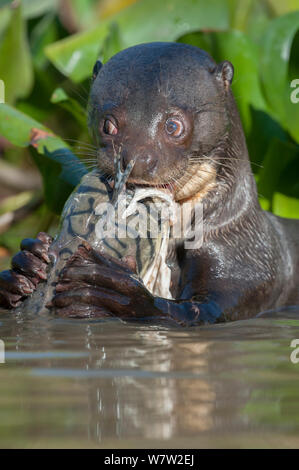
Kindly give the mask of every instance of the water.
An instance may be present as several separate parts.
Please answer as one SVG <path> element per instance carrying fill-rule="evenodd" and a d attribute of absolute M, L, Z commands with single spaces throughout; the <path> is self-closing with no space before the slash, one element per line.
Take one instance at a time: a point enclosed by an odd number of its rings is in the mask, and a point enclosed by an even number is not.
<path fill-rule="evenodd" d="M 299 447 L 299 365 L 291 362 L 291 340 L 299 337 L 299 309 L 278 313 L 267 317 L 225 324 L 185 329 L 121 323 L 118 319 L 104 322 L 95 321 L 63 320 L 51 317 L 38 317 L 1 313 L 0 318 L 0 337 L 6 344 L 6 364 L 0 364 L 0 447 L 74 447 L 134 448 L 267 447 Z"/>

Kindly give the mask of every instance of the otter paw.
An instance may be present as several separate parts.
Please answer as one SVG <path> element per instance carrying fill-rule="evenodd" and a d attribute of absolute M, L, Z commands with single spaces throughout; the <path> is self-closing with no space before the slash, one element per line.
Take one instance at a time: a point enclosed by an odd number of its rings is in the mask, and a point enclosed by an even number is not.
<path fill-rule="evenodd" d="M 6 308 L 13 308 L 19 305 L 22 300 L 33 293 L 40 281 L 47 280 L 47 267 L 50 260 L 48 253 L 50 246 L 52 242 L 52 238 L 44 232 L 40 232 L 35 239 L 24 239 L 21 243 L 21 251 L 14 256 L 12 260 L 12 269 L 4 271 L 0 273 L 0 306 Z"/>

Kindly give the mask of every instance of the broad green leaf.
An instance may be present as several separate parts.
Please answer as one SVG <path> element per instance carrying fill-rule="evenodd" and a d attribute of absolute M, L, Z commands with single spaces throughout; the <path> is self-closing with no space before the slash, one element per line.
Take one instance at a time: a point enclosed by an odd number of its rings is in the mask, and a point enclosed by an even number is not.
<path fill-rule="evenodd" d="M 288 66 L 292 44 L 299 27 L 299 11 L 296 11 L 277 18 L 270 23 L 264 34 L 262 39 L 260 76 L 263 84 L 263 88 L 269 107 L 274 115 L 290 133 L 295 140 L 299 143 L 299 107 L 298 103 L 292 103 L 291 98 L 291 94 L 293 90 L 290 86 L 290 78 L 288 75 Z"/>
<path fill-rule="evenodd" d="M 72 11 L 75 16 L 77 21 L 81 25 L 80 29 L 84 28 L 88 28 L 94 25 L 95 22 L 99 21 L 99 15 L 98 11 L 99 7 L 98 3 L 93 0 L 72 0 L 70 4 Z"/>
<path fill-rule="evenodd" d="M 246 25 L 244 25 L 244 30 L 253 41 L 259 46 L 261 37 L 269 23 L 275 16 L 273 11 L 270 7 L 267 1 L 255 0 L 251 0 L 251 7 L 246 21 Z M 237 2 L 240 4 L 243 2 Z"/>
<path fill-rule="evenodd" d="M 274 15 L 267 1 L 255 0 L 228 0 L 228 4 L 230 9 L 230 15 L 231 19 L 230 24 L 231 29 L 236 29 L 247 33 L 250 37 L 256 41 L 258 40 L 265 27 Z"/>
<path fill-rule="evenodd" d="M 261 206 L 262 209 L 268 211 L 270 210 L 270 201 L 262 197 L 259 197 L 259 202 Z"/>
<path fill-rule="evenodd" d="M 87 171 L 83 164 L 79 162 L 69 149 L 65 148 L 50 151 L 41 143 L 43 150 L 43 154 L 39 152 L 32 152 L 32 157 L 40 171 L 43 179 L 43 186 L 46 203 L 51 210 L 56 214 L 60 214 L 68 197 L 78 183 Z"/>
<path fill-rule="evenodd" d="M 299 58 L 298 54 L 299 48 L 299 30 L 298 30 L 294 38 L 292 45 L 289 63 L 288 66 L 288 72 L 289 80 L 291 81 L 294 79 L 298 79 L 299 77 Z"/>
<path fill-rule="evenodd" d="M 71 151 L 62 139 L 56 136 L 48 129 L 33 119 L 8 105 L 0 104 L 0 134 L 15 145 L 23 147 L 30 146 L 37 150 L 33 152 L 33 157 L 43 177 L 45 195 L 48 206 L 55 212 L 59 213 L 67 197 L 83 176 L 87 171 L 84 165 Z"/>
<path fill-rule="evenodd" d="M 109 27 L 109 31 L 104 42 L 101 50 L 99 54 L 99 57 L 103 63 L 107 62 L 110 58 L 122 49 L 122 43 L 121 41 L 119 28 L 117 23 L 111 23 Z"/>
<path fill-rule="evenodd" d="M 28 146 L 30 143 L 30 137 L 31 129 L 35 128 L 50 132 L 47 128 L 35 120 L 31 118 L 27 115 L 17 110 L 11 106 L 6 104 L 0 104 L 0 135 L 6 138 L 8 141 L 17 146 L 24 147 Z"/>
<path fill-rule="evenodd" d="M 75 81 L 80 81 L 91 75 L 92 68 L 103 46 L 106 37 L 109 32 L 109 25 L 114 22 L 118 25 L 120 33 L 120 40 L 123 48 L 129 47 L 139 43 L 155 41 L 171 41 L 188 32 L 205 28 L 219 30 L 227 29 L 229 25 L 229 15 L 226 3 L 221 0 L 211 0 L 207 2 L 203 0 L 166 0 L 162 2 L 158 0 L 142 0 L 101 22 L 99 26 L 89 31 L 68 38 L 48 46 L 45 50 L 46 55 L 61 72 Z"/>
<path fill-rule="evenodd" d="M 13 11 L 10 22 L 6 30 L 0 46 L 0 78 L 5 82 L 5 96 L 6 102 L 12 103 L 18 98 L 27 96 L 32 88 L 33 84 L 33 70 L 31 57 L 27 38 L 26 25 L 21 13 L 21 5 Z"/>
<path fill-rule="evenodd" d="M 0 2 L 0 40 L 2 40 L 2 35 L 7 27 L 9 23 L 11 16 L 12 12 L 11 9 L 3 5 L 3 9 L 1 4 Z"/>
<path fill-rule="evenodd" d="M 251 107 L 250 109 L 251 113 L 251 122 L 252 124 L 249 135 L 247 132 L 247 145 L 252 165 L 252 169 L 256 174 L 259 170 L 263 162 L 268 150 L 269 144 L 274 138 L 286 142 L 288 141 L 288 135 L 281 126 L 278 121 L 274 120 L 268 113 Z"/>
<path fill-rule="evenodd" d="M 68 2 L 68 16 L 72 19 L 71 21 L 72 23 L 78 31 L 86 30 L 90 28 L 95 26 L 99 22 L 102 17 L 102 9 L 103 1 L 93 0 L 72 0 Z M 115 0 L 109 0 L 108 4 L 115 3 Z"/>
<path fill-rule="evenodd" d="M 38 106 L 37 104 L 33 104 L 31 99 L 30 101 L 26 100 L 21 100 L 23 101 L 18 101 L 17 105 L 17 109 L 29 117 L 30 117 L 39 122 L 41 122 L 46 121 L 49 113 L 42 105 Z"/>
<path fill-rule="evenodd" d="M 59 1 L 60 0 L 22 0 L 23 8 L 23 16 L 27 19 L 34 18 L 44 14 L 52 10 L 53 10 L 57 9 Z"/>
<path fill-rule="evenodd" d="M 290 12 L 298 10 L 298 0 L 283 0 L 285 1 L 277 0 L 267 0 L 269 4 L 270 7 L 273 8 L 276 15 L 282 15 Z"/>
<path fill-rule="evenodd" d="M 45 53 L 48 58 L 60 72 L 69 77 L 76 82 L 80 82 L 91 75 L 94 64 L 98 58 L 103 43 L 109 31 L 109 26 L 108 21 L 101 23 L 101 28 L 94 29 L 85 33 L 77 34 L 50 45 L 45 48 Z"/>
<path fill-rule="evenodd" d="M 246 133 L 248 133 L 252 126 L 251 119 L 251 114 L 250 107 L 252 106 L 256 109 L 266 111 L 268 108 L 263 96 L 258 78 L 258 51 L 256 47 L 245 34 L 238 31 L 231 31 L 223 33 L 215 33 L 217 38 L 217 44 L 218 56 L 220 60 L 229 60 L 234 66 L 235 70 L 234 79 L 232 85 L 232 90 L 236 99 Z"/>
<path fill-rule="evenodd" d="M 263 163 L 263 168 L 261 168 L 258 179 L 258 191 L 261 197 L 267 199 L 272 206 L 272 199 L 274 194 L 282 184 L 282 177 L 290 166 L 290 165 L 298 160 L 298 147 L 292 144 L 273 139 L 269 147 Z"/>
<path fill-rule="evenodd" d="M 67 110 L 71 114 L 72 114 L 79 124 L 84 128 L 86 128 L 87 123 L 86 110 L 74 99 L 69 97 L 65 91 L 61 88 L 57 88 L 53 93 L 51 98 L 51 102 L 55 104 L 59 104 L 63 108 Z"/>
<path fill-rule="evenodd" d="M 243 1 L 235 0 L 228 0 L 228 2 L 230 13 L 230 28 L 236 29 L 244 31 L 246 28 L 247 22 L 250 12 L 252 6 L 253 0 L 241 0 Z"/>
<path fill-rule="evenodd" d="M 7 6 L 11 4 L 12 2 L 12 0 L 0 0 L 0 8 L 6 7 Z"/>
<path fill-rule="evenodd" d="M 41 68 L 46 66 L 48 62 L 45 56 L 44 52 L 44 48 L 49 44 L 55 42 L 58 38 L 57 25 L 55 21 L 55 17 L 54 12 L 50 12 L 43 16 L 40 21 L 36 24 L 31 33 L 30 40 L 30 44 L 32 52 L 33 58 L 34 63 L 36 67 Z"/>
<path fill-rule="evenodd" d="M 299 220 L 299 199 L 286 196 L 283 194 L 279 193 L 275 193 L 273 199 L 273 212 L 277 215 L 282 217 L 291 218 L 298 218 Z"/>
<path fill-rule="evenodd" d="M 228 60 L 234 65 L 235 72 L 232 86 L 232 90 L 236 98 L 243 123 L 246 133 L 250 132 L 251 124 L 251 106 L 259 110 L 267 111 L 267 105 L 263 97 L 258 78 L 259 63 L 258 62 L 258 51 L 256 45 L 245 34 L 240 31 L 229 31 L 227 32 L 203 33 L 199 32 L 181 37 L 179 41 L 191 44 L 202 48 L 208 51 L 217 62 Z"/>
<path fill-rule="evenodd" d="M 295 156 L 295 157 L 285 169 L 282 173 L 278 184 L 275 190 L 281 193 L 292 198 L 299 198 L 299 177 L 298 179 L 299 171 L 299 146 L 292 146 Z"/>

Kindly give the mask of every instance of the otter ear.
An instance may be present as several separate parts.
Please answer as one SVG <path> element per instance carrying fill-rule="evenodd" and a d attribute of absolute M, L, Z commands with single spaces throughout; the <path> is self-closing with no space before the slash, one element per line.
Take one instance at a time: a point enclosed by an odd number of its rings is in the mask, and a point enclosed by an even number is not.
<path fill-rule="evenodd" d="M 103 65 L 101 61 L 99 60 L 97 60 L 93 68 L 92 76 L 92 80 L 94 81 Z"/>
<path fill-rule="evenodd" d="M 225 87 L 227 89 L 232 82 L 234 73 L 234 68 L 232 64 L 228 61 L 223 61 L 217 65 L 215 73 L 216 73 L 216 78 L 224 83 Z"/>

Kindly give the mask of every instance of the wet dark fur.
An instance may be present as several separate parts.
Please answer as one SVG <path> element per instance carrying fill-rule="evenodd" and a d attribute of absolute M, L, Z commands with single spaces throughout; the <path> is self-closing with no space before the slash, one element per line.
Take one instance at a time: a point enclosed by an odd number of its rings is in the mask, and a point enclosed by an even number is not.
<path fill-rule="evenodd" d="M 113 154 L 121 152 L 124 167 L 132 157 L 137 155 L 137 161 L 131 176 L 130 183 L 160 186 L 166 185 L 171 188 L 177 201 L 199 198 L 204 206 L 204 244 L 199 250 L 185 250 L 181 244 L 177 250 L 179 269 L 178 281 L 171 287 L 177 301 L 154 298 L 137 282 L 131 282 L 127 273 L 121 275 L 118 266 L 109 265 L 111 281 L 107 287 L 93 261 L 88 262 L 89 270 L 94 269 L 97 275 L 94 285 L 89 278 L 84 285 L 85 291 L 100 293 L 103 285 L 109 289 L 109 296 L 105 290 L 105 301 L 101 300 L 101 295 L 90 295 L 80 308 L 78 293 L 72 297 L 72 280 L 70 274 L 62 276 L 59 298 L 55 305 L 67 315 L 78 316 L 83 312 L 88 316 L 100 316 L 100 311 L 125 318 L 160 317 L 173 319 L 184 324 L 194 324 L 252 317 L 263 311 L 299 304 L 299 221 L 280 218 L 261 210 L 258 200 L 255 180 L 251 171 L 244 135 L 238 112 L 230 88 L 233 72 L 232 65 L 226 62 L 217 65 L 207 53 L 191 46 L 169 43 L 153 43 L 133 47 L 118 54 L 102 67 L 97 66 L 89 102 L 89 125 L 98 149 L 99 166 L 107 176 L 113 175 Z M 183 116 L 187 131 L 186 139 L 178 142 L 166 139 L 163 126 L 168 115 Z M 110 114 L 117 122 L 119 129 L 117 136 L 106 136 L 102 125 Z M 192 178 L 193 170 L 203 164 L 207 164 L 197 178 Z M 90 255 L 83 250 L 80 256 L 88 260 Z M 207 174 L 216 176 L 207 184 Z M 136 297 L 143 301 L 133 308 Z M 183 189 L 192 181 L 186 195 Z M 119 283 L 120 276 L 124 276 L 121 287 Z"/>
<path fill-rule="evenodd" d="M 179 285 L 175 288 L 177 298 L 198 300 L 205 303 L 204 309 L 209 310 L 209 302 L 214 301 L 219 308 L 219 317 L 230 319 L 252 316 L 262 311 L 299 303 L 299 222 L 279 218 L 261 210 L 258 202 L 256 184 L 251 170 L 242 126 L 229 83 L 214 62 L 204 51 L 181 44 L 154 44 L 129 49 L 118 54 L 100 71 L 91 93 L 90 125 L 99 143 L 99 136 L 94 125 L 100 121 L 101 100 L 107 102 L 107 94 L 111 93 L 110 102 L 129 116 L 129 124 L 136 123 L 138 136 L 142 141 L 144 154 L 158 161 L 156 172 L 150 171 L 140 158 L 140 168 L 136 175 L 136 182 L 155 184 L 171 183 L 180 188 L 188 181 L 188 167 L 207 161 L 217 171 L 216 185 L 202 200 L 204 207 L 204 244 L 199 251 L 179 249 L 179 256 L 181 275 Z M 155 145 L 144 131 L 157 111 L 167 112 L 169 108 L 182 109 L 188 113 L 194 121 L 193 134 L 184 147 L 167 149 L 158 158 Z M 121 147 L 123 152 L 134 154 L 140 152 L 137 138 L 132 138 L 130 126 L 125 136 L 115 143 Z M 109 172 L 110 157 L 106 160 L 109 148 L 100 153 L 99 165 Z M 193 187 L 193 196 L 203 188 Z M 102 85 L 109 80 L 109 88 Z"/>

